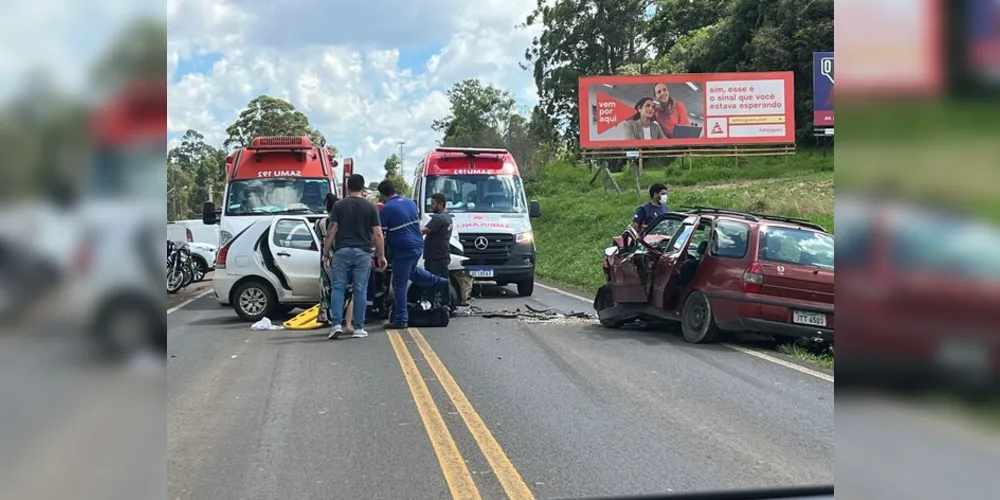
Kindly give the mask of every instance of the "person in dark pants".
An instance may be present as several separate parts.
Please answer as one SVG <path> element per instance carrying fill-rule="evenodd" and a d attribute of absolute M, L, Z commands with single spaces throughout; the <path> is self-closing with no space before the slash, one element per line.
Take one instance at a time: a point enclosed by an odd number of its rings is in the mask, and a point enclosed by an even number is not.
<path fill-rule="evenodd" d="M 414 271 L 423 251 L 424 242 L 421 233 L 418 207 L 414 201 L 397 194 L 394 184 L 389 180 L 383 180 L 378 186 L 378 191 L 385 201 L 380 213 L 380 219 L 386 235 L 386 250 L 390 257 L 394 306 L 394 314 L 390 321 L 382 325 L 386 329 L 403 329 L 408 328 L 407 289 L 410 276 Z"/>
<path fill-rule="evenodd" d="M 363 196 L 364 178 L 359 174 L 352 174 L 347 180 L 349 196 L 334 204 L 330 217 L 330 229 L 323 242 L 324 268 L 330 268 L 331 280 L 331 296 L 330 313 L 332 326 L 328 338 L 335 339 L 343 335 L 344 307 L 347 282 L 353 282 L 353 338 L 362 338 L 368 335 L 364 329 L 367 300 L 367 287 L 371 270 L 374 248 L 378 269 L 385 269 L 386 263 L 381 222 L 375 205 Z"/>
<path fill-rule="evenodd" d="M 325 265 L 328 259 L 326 254 L 321 253 L 321 264 L 323 264 L 320 271 L 320 310 L 318 318 L 318 322 L 328 325 L 332 325 L 332 317 L 329 313 L 329 307 L 332 295 L 332 283 L 330 276 L 328 267 Z M 332 223 L 329 213 L 332 214 L 334 204 L 338 201 L 336 193 L 327 193 L 325 200 L 326 211 L 328 215 L 317 221 L 314 226 L 314 230 L 319 236 L 321 241 L 325 241 Z"/>
<path fill-rule="evenodd" d="M 425 237 L 424 248 L 424 269 L 444 279 L 449 281 L 449 265 L 451 260 L 450 241 L 453 229 L 453 222 L 451 214 L 446 211 L 447 197 L 441 193 L 436 193 L 431 196 L 431 210 L 433 214 L 428 223 L 420 230 Z M 452 308 L 450 292 L 446 289 L 442 297 L 445 305 Z"/>
<path fill-rule="evenodd" d="M 650 201 L 638 207 L 635 212 L 631 225 L 637 232 L 641 232 L 646 225 L 658 216 L 671 210 L 667 204 L 668 200 L 668 189 L 663 183 L 656 183 L 650 186 L 649 191 Z"/>

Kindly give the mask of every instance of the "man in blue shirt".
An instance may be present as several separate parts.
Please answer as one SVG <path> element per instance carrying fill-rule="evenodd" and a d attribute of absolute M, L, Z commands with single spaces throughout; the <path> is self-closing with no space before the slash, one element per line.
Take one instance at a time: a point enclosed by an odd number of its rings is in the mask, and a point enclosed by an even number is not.
<path fill-rule="evenodd" d="M 385 200 L 379 216 L 385 232 L 386 248 L 391 264 L 394 305 L 394 313 L 389 322 L 383 325 L 386 329 L 404 329 L 408 327 L 407 288 L 410 276 L 415 270 L 423 250 L 424 244 L 421 232 L 419 210 L 415 202 L 397 194 L 394 184 L 389 180 L 384 180 L 378 186 L 379 193 Z"/>
<path fill-rule="evenodd" d="M 658 216 L 671 210 L 667 204 L 668 200 L 668 189 L 663 183 L 654 183 L 649 189 L 650 202 L 640 206 L 636 210 L 632 220 L 632 226 L 637 232 L 641 232 L 645 226 Z"/>

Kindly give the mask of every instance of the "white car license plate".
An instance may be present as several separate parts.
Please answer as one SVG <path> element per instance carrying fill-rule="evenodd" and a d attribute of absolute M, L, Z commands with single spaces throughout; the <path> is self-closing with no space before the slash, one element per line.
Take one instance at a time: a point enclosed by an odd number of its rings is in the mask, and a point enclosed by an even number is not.
<path fill-rule="evenodd" d="M 493 269 L 471 269 L 469 272 L 473 278 L 491 278 L 495 275 Z"/>
<path fill-rule="evenodd" d="M 826 327 L 826 314 L 820 313 L 798 311 L 792 310 L 792 319 L 794 323 L 811 326 Z"/>

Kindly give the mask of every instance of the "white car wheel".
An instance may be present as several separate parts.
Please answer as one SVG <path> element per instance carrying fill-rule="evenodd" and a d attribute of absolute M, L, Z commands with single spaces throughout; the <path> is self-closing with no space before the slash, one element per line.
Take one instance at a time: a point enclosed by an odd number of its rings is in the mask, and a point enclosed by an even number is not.
<path fill-rule="evenodd" d="M 237 313 L 243 320 L 251 322 L 256 322 L 271 313 L 277 303 L 276 296 L 274 292 L 269 285 L 262 281 L 255 280 L 246 282 L 240 285 L 233 295 L 234 299 L 234 308 Z"/>

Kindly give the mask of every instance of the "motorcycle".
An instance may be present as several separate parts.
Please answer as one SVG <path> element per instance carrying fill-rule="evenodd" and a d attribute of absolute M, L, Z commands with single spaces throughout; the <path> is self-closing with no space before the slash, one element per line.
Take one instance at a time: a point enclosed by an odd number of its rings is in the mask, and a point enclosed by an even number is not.
<path fill-rule="evenodd" d="M 193 259 L 191 258 L 190 249 L 187 244 L 178 245 L 172 241 L 168 241 L 167 245 L 167 293 L 174 294 L 191 283 L 194 279 Z"/>

